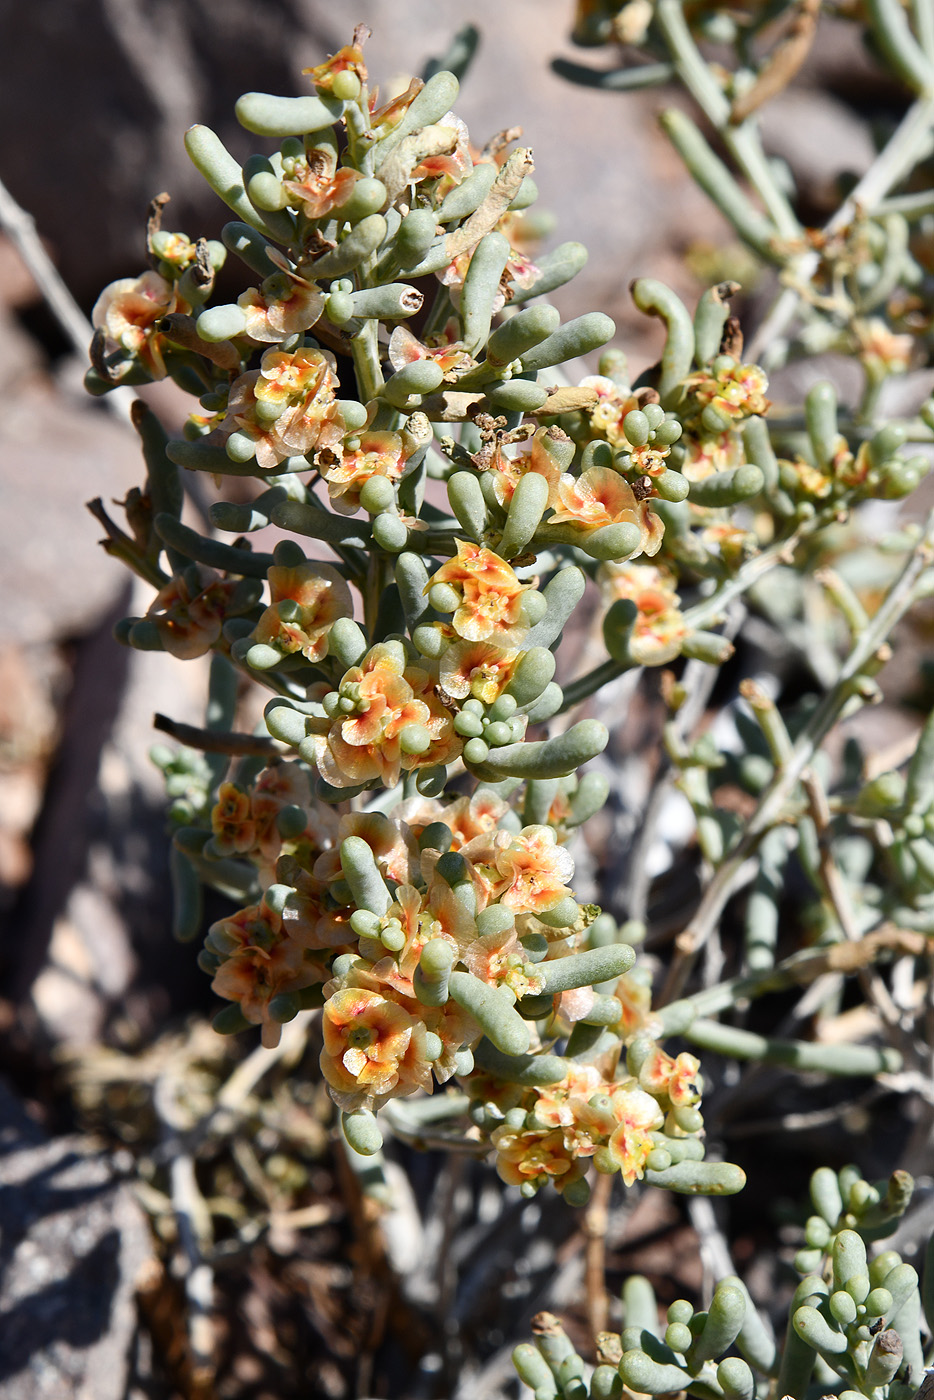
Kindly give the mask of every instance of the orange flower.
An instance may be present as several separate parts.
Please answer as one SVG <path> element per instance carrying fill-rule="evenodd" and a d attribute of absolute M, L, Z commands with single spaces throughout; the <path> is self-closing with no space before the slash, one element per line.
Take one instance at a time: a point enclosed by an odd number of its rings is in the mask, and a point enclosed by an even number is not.
<path fill-rule="evenodd" d="M 304 563 L 293 567 L 273 566 L 268 569 L 271 602 L 260 618 L 252 635 L 255 640 L 275 647 L 285 655 L 300 653 L 311 661 L 319 661 L 326 655 L 329 630 L 338 618 L 352 616 L 353 604 L 348 585 L 332 566 L 322 563 Z"/>
<path fill-rule="evenodd" d="M 366 430 L 345 438 L 340 457 L 323 452 L 317 466 L 327 483 L 331 505 L 341 514 L 353 514 L 360 508 L 360 491 L 371 477 L 382 476 L 393 482 L 401 479 L 408 455 L 402 437 L 396 432 Z"/>
<path fill-rule="evenodd" d="M 459 850 L 475 837 L 494 831 L 509 805 L 487 789 L 480 789 L 469 797 L 462 797 L 445 807 L 441 818 L 452 832 L 452 849 Z"/>
<path fill-rule="evenodd" d="M 305 156 L 294 159 L 291 177 L 282 181 L 283 187 L 291 197 L 291 202 L 300 205 L 306 217 L 312 220 L 321 219 L 349 198 L 354 185 L 361 177 L 358 172 L 348 167 L 337 169 L 337 153 L 330 148 L 314 147 Z"/>
<path fill-rule="evenodd" d="M 667 469 L 667 460 L 671 449 L 667 446 L 657 446 L 650 444 L 637 447 L 627 445 L 625 457 L 621 456 L 616 459 L 624 469 L 639 476 L 660 477 Z"/>
<path fill-rule="evenodd" d="M 418 94 L 425 85 L 421 78 L 413 78 L 403 92 L 388 101 L 381 107 L 377 106 L 378 100 L 378 89 L 372 90 L 369 96 L 369 104 L 371 115 L 371 127 L 381 135 L 397 126 Z"/>
<path fill-rule="evenodd" d="M 211 823 L 215 848 L 223 855 L 244 854 L 252 850 L 256 842 L 256 824 L 251 815 L 250 795 L 231 781 L 220 784 L 217 801 L 211 811 Z"/>
<path fill-rule="evenodd" d="M 507 804 L 488 789 L 481 788 L 470 797 L 462 796 L 447 804 L 417 796 L 406 800 L 396 809 L 400 819 L 418 837 L 429 824 L 440 822 L 447 826 L 451 835 L 451 849 L 459 850 L 477 836 L 492 832 L 507 809 Z"/>
<path fill-rule="evenodd" d="M 584 377 L 580 382 L 579 388 L 589 388 L 597 393 L 598 403 L 587 415 L 592 437 L 606 439 L 615 449 L 630 451 L 630 446 L 623 430 L 623 420 L 628 412 L 640 406 L 636 395 L 610 378 L 602 375 Z"/>
<path fill-rule="evenodd" d="M 601 1075 L 595 1066 L 578 1064 L 568 1061 L 568 1072 L 563 1080 L 556 1084 L 538 1089 L 534 1117 L 549 1127 L 569 1127 L 574 1125 L 581 1105 L 587 1103 L 591 1097 L 599 1092 L 602 1086 Z"/>
<path fill-rule="evenodd" d="M 192 566 L 173 578 L 157 593 L 145 615 L 155 622 L 165 650 L 179 659 L 191 659 L 206 654 L 219 639 L 225 618 L 236 610 L 233 606 L 240 583 L 234 579 L 221 579 L 211 571 L 200 566 Z"/>
<path fill-rule="evenodd" d="M 432 940 L 441 939 L 452 945 L 458 958 L 476 938 L 475 923 L 446 881 L 435 877 L 424 895 L 414 885 L 404 885 L 397 888 L 395 900 L 382 921 L 382 927 L 397 926 L 406 941 L 390 960 L 393 965 L 386 973 L 386 980 L 399 991 L 413 997 L 412 979 L 424 946 Z M 378 963 L 376 971 L 383 965 Z"/>
<path fill-rule="evenodd" d="M 745 365 L 732 362 L 713 373 L 703 370 L 689 376 L 684 382 L 684 388 L 701 410 L 709 405 L 724 418 L 734 420 L 766 413 L 771 404 L 764 395 L 769 383 L 764 372 L 758 365 Z"/>
<path fill-rule="evenodd" d="M 709 550 L 718 552 L 723 563 L 730 569 L 736 569 L 747 559 L 757 552 L 758 540 L 754 532 L 740 528 L 731 521 L 717 520 L 704 528 L 700 536 L 702 542 Z"/>
<path fill-rule="evenodd" d="M 539 429 L 528 444 L 521 445 L 514 457 L 508 456 L 499 442 L 490 463 L 490 469 L 493 473 L 493 490 L 498 502 L 507 509 L 519 480 L 526 474 L 535 473 L 544 477 L 548 485 L 547 507 L 554 507 L 558 500 L 558 488 L 561 477 L 560 469 L 552 456 L 544 447 L 541 440 L 547 429 Z"/>
<path fill-rule="evenodd" d="M 314 866 L 314 874 L 320 880 L 328 882 L 342 878 L 340 845 L 348 836 L 358 836 L 370 846 L 381 874 L 384 878 L 399 884 L 409 884 L 415 877 L 418 867 L 418 853 L 415 839 L 405 822 L 378 812 L 352 812 L 340 817 L 332 848 L 319 856 Z"/>
<path fill-rule="evenodd" d="M 519 1186 L 528 1183 L 537 1187 L 550 1180 L 561 1189 L 583 1176 L 586 1167 L 578 1158 L 573 1137 L 569 1138 L 562 1129 L 541 1130 L 527 1129 L 514 1129 L 504 1125 L 492 1132 L 491 1141 L 497 1153 L 495 1166 L 497 1173 L 506 1184 Z"/>
<path fill-rule="evenodd" d="M 336 1103 L 346 1112 L 362 1107 L 377 1107 L 393 1096 L 411 1094 L 420 1088 L 430 1093 L 432 1086 L 431 1065 L 426 1056 L 426 1030 L 424 1024 L 397 1002 L 365 988 L 347 987 L 337 991 L 325 1002 L 322 1024 L 324 1046 L 320 1058 L 321 1069 Z"/>
<path fill-rule="evenodd" d="M 283 932 L 281 919 L 264 904 L 244 908 L 236 914 L 212 925 L 209 936 L 225 942 L 231 950 L 215 976 L 211 986 L 217 995 L 240 1004 L 243 1014 L 251 1023 L 261 1025 L 263 1044 L 270 1048 L 278 1044 L 281 1026 L 269 1016 L 269 1001 L 279 994 L 300 990 L 322 979 L 322 970 L 306 960 L 302 948 Z"/>
<path fill-rule="evenodd" d="M 437 338 L 441 343 L 428 345 L 418 341 L 407 327 L 400 325 L 393 330 L 388 347 L 388 359 L 394 370 L 399 370 L 418 360 L 429 359 L 435 361 L 446 374 L 453 370 L 470 368 L 475 362 L 466 352 L 462 343 L 453 339 L 453 327 L 457 323 L 451 322 L 442 337 Z"/>
<path fill-rule="evenodd" d="M 572 892 L 566 883 L 573 877 L 574 861 L 567 849 L 558 844 L 556 834 L 550 827 L 532 825 L 524 828 L 517 834 L 499 831 L 494 840 L 495 849 L 494 864 L 500 878 L 496 883 L 497 896 L 500 902 L 515 913 L 549 911 Z"/>
<path fill-rule="evenodd" d="M 527 957 L 518 939 L 517 931 L 514 927 L 504 932 L 485 935 L 473 940 L 467 949 L 465 959 L 469 971 L 480 980 L 494 986 L 507 986 L 517 998 L 538 994 L 544 986 L 544 979 Z"/>
<path fill-rule="evenodd" d="M 625 1185 L 629 1186 L 644 1175 L 646 1158 L 654 1147 L 650 1133 L 659 1129 L 664 1121 L 664 1115 L 654 1097 L 639 1088 L 616 1089 L 611 1095 L 613 1113 L 618 1125 L 610 1137 L 607 1145 L 611 1158 L 620 1170 Z"/>
<path fill-rule="evenodd" d="M 687 454 L 680 470 L 689 481 L 702 481 L 714 473 L 734 468 L 743 464 L 744 458 L 741 438 L 730 429 L 718 435 L 698 437 L 686 433 L 681 440 Z"/>
<path fill-rule="evenodd" d="M 92 323 L 95 329 L 104 329 L 108 354 L 123 352 L 126 357 L 121 372 L 127 374 L 133 360 L 142 365 L 153 379 L 163 379 L 166 374 L 163 351 L 167 339 L 155 329 L 156 323 L 171 312 L 180 309 L 187 310 L 187 304 L 180 302 L 175 285 L 153 271 L 146 271 L 140 277 L 119 279 L 105 287 L 92 310 Z"/>
<path fill-rule="evenodd" d="M 254 782 L 250 798 L 250 812 L 256 827 L 256 844 L 266 861 L 275 861 L 281 851 L 282 839 L 276 825 L 276 817 L 287 806 L 300 807 L 307 811 L 311 805 L 309 784 L 306 772 L 297 762 L 277 761 L 262 770 Z M 307 821 L 304 835 L 312 834 L 312 839 L 323 841 L 323 823 L 334 820 L 330 809 L 323 804 L 316 803 L 314 809 L 315 833 L 310 833 Z"/>
<path fill-rule="evenodd" d="M 695 1056 L 683 1051 L 674 1059 L 656 1046 L 649 1054 L 640 1068 L 638 1077 L 640 1085 L 657 1099 L 667 1100 L 673 1107 L 692 1106 L 700 1101 L 702 1092 L 699 1078 L 700 1062 Z"/>
<path fill-rule="evenodd" d="M 291 455 L 303 455 L 315 448 L 332 447 L 341 441 L 344 425 L 334 394 L 337 383 L 332 357 L 320 351 L 301 349 L 291 354 L 271 349 L 263 354 L 260 371 L 249 371 L 236 379 L 230 389 L 227 415 L 222 426 L 229 432 L 237 428 L 255 440 L 257 464 L 264 470 L 272 469 Z"/>
<path fill-rule="evenodd" d="M 290 354 L 276 349 L 265 352 L 262 358 L 259 378 L 254 387 L 258 415 L 271 417 L 275 423 L 275 433 L 281 444 L 293 454 L 303 455 L 318 447 L 333 447 L 343 438 L 344 425 L 334 393 L 339 386 L 334 358 L 330 353 L 307 348 L 300 348 Z"/>
<path fill-rule="evenodd" d="M 631 487 L 620 473 L 608 467 L 591 467 L 578 477 L 566 474 L 561 477 L 558 488 L 558 504 L 549 524 L 567 523 L 587 533 L 610 524 L 629 523 L 637 525 L 642 533 L 641 551 L 651 557 L 660 549 L 665 529 L 660 519 L 651 509 L 647 501 L 637 502 Z"/>
<path fill-rule="evenodd" d="M 448 113 L 439 120 L 432 129 L 440 135 L 446 131 L 450 133 L 446 143 L 448 149 L 434 152 L 423 156 L 411 170 L 410 176 L 411 182 L 434 181 L 432 196 L 435 205 L 439 204 L 447 193 L 458 185 L 474 169 L 471 157 L 469 133 L 465 124 L 452 113 Z"/>
<path fill-rule="evenodd" d="M 521 603 L 522 594 L 531 586 L 521 584 L 510 565 L 486 547 L 457 540 L 457 555 L 438 569 L 429 581 L 425 592 L 435 583 L 449 583 L 460 595 L 461 600 L 453 616 L 452 625 L 459 636 L 471 642 L 485 641 L 492 637 L 504 642 L 512 638 L 514 629 L 523 626 Z"/>
<path fill-rule="evenodd" d="M 361 46 L 354 43 L 342 47 L 335 54 L 319 65 L 303 69 L 302 73 L 309 76 L 318 90 L 327 93 L 332 91 L 336 75 L 343 72 L 352 72 L 363 85 L 367 80 L 367 70 Z"/>
<path fill-rule="evenodd" d="M 663 1126 L 664 1115 L 658 1103 L 649 1093 L 638 1087 L 635 1080 L 628 1079 L 624 1083 L 614 1086 L 606 1093 L 595 1097 L 581 1107 L 580 1118 L 598 1138 L 607 1138 L 607 1154 L 610 1164 L 620 1171 L 627 1187 L 643 1176 L 647 1157 L 654 1146 L 650 1134 Z"/>
<path fill-rule="evenodd" d="M 630 973 L 621 977 L 612 992 L 622 1004 L 623 1011 L 620 1026 L 625 1039 L 644 1026 L 651 1012 L 651 987 L 640 981 Z"/>
<path fill-rule="evenodd" d="M 874 317 L 866 320 L 854 320 L 852 327 L 858 349 L 857 353 L 870 374 L 877 378 L 887 375 L 905 373 L 910 367 L 914 343 L 913 337 L 908 334 L 895 334 L 882 318 Z"/>
<path fill-rule="evenodd" d="M 349 925 L 350 910 L 335 908 L 327 885 L 306 868 L 315 853 L 299 845 L 296 855 L 282 854 L 276 863 L 275 881 L 291 887 L 292 891 L 282 913 L 283 929 L 293 941 L 306 950 L 354 951 L 357 939 Z"/>
<path fill-rule="evenodd" d="M 627 563 L 604 563 L 598 571 L 597 580 L 605 601 L 609 604 L 618 599 L 630 599 L 637 605 L 638 611 L 629 646 L 630 653 L 637 664 L 650 666 L 664 664 L 679 655 L 686 628 L 681 614 L 675 575 L 662 565 Z"/>
<path fill-rule="evenodd" d="M 279 342 L 288 336 L 310 329 L 319 319 L 324 309 L 325 297 L 315 283 L 302 277 L 281 259 L 282 265 L 280 272 L 269 277 L 262 283 L 261 289 L 251 287 L 238 297 L 238 305 L 247 317 L 245 333 L 250 339 L 260 342 Z"/>
<path fill-rule="evenodd" d="M 197 258 L 197 246 L 184 233 L 161 230 L 152 237 L 151 250 L 162 263 L 168 264 L 170 269 L 174 269 L 176 274 L 185 271 Z"/>
<path fill-rule="evenodd" d="M 458 700 L 471 696 L 491 705 L 502 693 L 512 677 L 520 654 L 513 650 L 508 651 L 486 642 L 460 641 L 447 649 L 442 656 L 439 669 L 439 682 L 445 693 Z"/>
<path fill-rule="evenodd" d="M 437 698 L 430 676 L 418 667 L 406 667 L 402 649 L 382 643 L 370 649 L 360 666 L 349 669 L 340 684 L 340 700 L 348 702 L 325 736 L 319 736 L 316 742 L 316 763 L 323 778 L 334 786 L 353 786 L 376 779 L 389 788 L 397 783 L 401 771 L 448 762 L 460 752 L 461 744 L 454 731 L 451 716 Z M 418 726 L 428 735 L 429 743 L 421 752 L 404 752 L 401 737 L 407 726 Z"/>

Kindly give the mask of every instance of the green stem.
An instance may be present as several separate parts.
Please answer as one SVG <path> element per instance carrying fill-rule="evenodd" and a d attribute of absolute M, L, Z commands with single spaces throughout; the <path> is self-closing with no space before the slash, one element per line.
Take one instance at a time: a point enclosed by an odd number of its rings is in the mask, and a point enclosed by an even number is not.
<path fill-rule="evenodd" d="M 763 835 L 782 819 L 786 804 L 817 750 L 853 693 L 853 683 L 875 656 L 903 614 L 913 603 L 917 582 L 934 557 L 934 511 L 926 522 L 924 533 L 886 597 L 844 662 L 835 685 L 828 691 L 797 740 L 787 762 L 764 791 L 741 836 L 711 880 L 692 919 L 676 940 L 676 950 L 662 998 L 662 1005 L 679 997 L 700 950 L 705 944 L 731 894 L 743 866 L 756 849 Z"/>
<path fill-rule="evenodd" d="M 760 142 L 755 124 L 750 120 L 734 127 L 730 120 L 730 104 L 696 45 L 684 16 L 681 0 L 657 0 L 656 21 L 672 57 L 677 73 L 720 136 L 724 144 L 762 200 L 779 236 L 790 240 L 801 236 L 801 227 L 786 197 L 776 182 Z"/>
<path fill-rule="evenodd" d="M 775 566 L 790 559 L 801 540 L 827 522 L 822 515 L 816 515 L 809 520 L 800 524 L 792 534 L 775 542 L 742 566 L 733 577 L 727 579 L 709 596 L 685 611 L 683 617 L 690 631 L 704 630 L 720 619 L 730 602 L 743 594 Z"/>
<path fill-rule="evenodd" d="M 702 630 L 718 620 L 732 601 L 743 594 L 763 576 L 792 553 L 802 539 L 826 522 L 823 516 L 816 516 L 800 525 L 792 535 L 776 542 L 742 566 L 734 576 L 726 580 L 708 597 L 686 611 L 683 615 L 690 631 Z M 564 689 L 565 698 L 559 713 L 563 713 L 596 692 L 603 686 L 631 669 L 632 663 L 609 660 L 568 684 Z"/>
<path fill-rule="evenodd" d="M 880 202 L 891 188 L 907 175 L 925 149 L 934 121 L 934 99 L 925 96 L 913 104 L 886 145 L 871 166 L 824 228 L 825 236 L 837 232 L 851 222 L 858 212 L 870 216 L 878 212 Z M 789 275 L 795 282 L 782 290 L 748 347 L 747 359 L 757 361 L 767 346 L 785 334 L 797 311 L 802 287 L 810 282 L 819 264 L 820 254 L 811 250 L 789 266 Z"/>
<path fill-rule="evenodd" d="M 378 322 L 374 319 L 365 321 L 360 332 L 351 339 L 351 349 L 356 377 L 359 400 L 365 404 L 377 398 L 384 384 L 380 363 L 377 336 Z"/>
<path fill-rule="evenodd" d="M 364 176 L 372 176 L 374 168 L 374 152 L 375 144 L 370 136 L 369 111 L 369 96 L 367 87 L 363 86 L 357 101 L 347 108 L 345 125 L 351 165 Z"/>

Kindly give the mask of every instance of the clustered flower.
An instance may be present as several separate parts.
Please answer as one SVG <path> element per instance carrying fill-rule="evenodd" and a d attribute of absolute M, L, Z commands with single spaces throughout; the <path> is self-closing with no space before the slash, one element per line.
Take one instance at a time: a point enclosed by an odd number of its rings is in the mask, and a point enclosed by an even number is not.
<path fill-rule="evenodd" d="M 448 946 L 451 966 L 463 968 L 479 983 L 504 993 L 511 1002 L 542 994 L 542 933 L 547 960 L 569 956 L 587 940 L 584 926 L 554 929 L 540 919 L 570 895 L 574 861 L 551 825 L 510 829 L 508 804 L 488 791 L 450 801 L 414 797 L 391 814 L 355 812 L 313 820 L 307 769 L 301 762 L 277 762 L 262 770 L 251 787 L 223 782 L 211 814 L 214 854 L 252 860 L 265 893 L 259 900 L 211 926 L 202 957 L 219 995 L 238 1004 L 245 1020 L 262 1027 L 264 1045 L 276 1044 L 280 1025 L 301 1004 L 323 1004 L 321 1070 L 336 1103 L 345 1111 L 377 1109 L 392 1097 L 429 1092 L 459 1073 L 491 1127 L 498 1171 L 505 1181 L 532 1190 L 551 1179 L 562 1191 L 582 1177 L 592 1158 L 599 1171 L 620 1171 L 628 1185 L 641 1176 L 661 1134 L 685 1136 L 676 1113 L 699 1102 L 698 1062 L 686 1053 L 672 1059 L 649 1040 L 648 992 L 628 976 L 618 979 L 618 1029 L 623 1038 L 642 1037 L 641 1066 L 620 1076 L 611 1054 L 596 1064 L 569 1062 L 564 1081 L 529 1091 L 468 1071 L 483 1030 L 470 1012 L 448 995 L 429 1005 L 419 994 L 419 964 L 427 944 Z M 382 914 L 360 906 L 352 896 L 345 845 L 349 837 L 364 843 L 387 896 Z M 552 998 L 555 1027 L 584 1015 L 595 994 L 586 988 Z"/>
<path fill-rule="evenodd" d="M 570 836 L 606 799 L 602 773 L 577 769 L 600 752 L 597 721 L 542 729 L 570 700 L 555 653 L 575 597 L 598 594 L 611 665 L 661 666 L 703 645 L 682 608 L 683 591 L 726 578 L 776 532 L 776 521 L 870 494 L 896 496 L 916 469 L 888 442 L 838 443 L 768 465 L 778 480 L 739 516 L 721 507 L 723 483 L 753 463 L 746 450 L 769 407 L 764 371 L 743 361 L 735 331 L 720 342 L 735 354 L 690 352 L 674 373 L 670 353 L 632 385 L 623 356 L 611 350 L 580 384 L 553 383 L 552 308 L 534 300 L 535 284 L 555 285 L 527 213 L 529 156 L 506 130 L 480 150 L 453 111 L 413 124 L 421 79 L 384 103 L 369 83 L 359 29 L 352 43 L 306 73 L 336 127 L 280 139 L 277 149 L 248 163 L 226 238 L 258 278 L 228 306 L 205 305 L 224 248 L 150 225 L 151 270 L 107 287 L 94 310 L 94 387 L 173 376 L 201 400 L 166 463 L 256 481 L 261 493 L 212 505 L 211 523 L 236 539 L 197 547 L 174 502 L 178 484 L 147 449 L 151 481 L 127 505 L 135 538 L 113 532 L 111 542 L 157 589 L 145 618 L 129 620 L 127 641 L 188 658 L 212 653 L 276 692 L 266 711 L 267 736 L 235 734 L 226 773 L 211 760 L 173 817 L 194 872 L 243 904 L 210 928 L 200 960 L 235 1021 L 259 1027 L 266 1046 L 301 1008 L 321 1008 L 321 1072 L 338 1107 L 352 1116 L 459 1079 L 504 1180 L 530 1194 L 548 1180 L 574 1198 L 590 1165 L 633 1182 L 673 1161 L 679 1140 L 702 1134 L 698 1060 L 660 1048 L 645 969 L 619 974 L 618 929 L 594 928 L 600 910 L 575 902 Z M 871 317 L 854 327 L 867 374 L 897 373 L 909 363 L 903 339 Z M 504 1042 L 549 1055 L 557 1082 L 528 1087 L 503 1070 L 497 1028 Z M 239 111 L 248 130 L 275 131 L 282 120 L 278 98 L 253 121 L 250 94 Z M 433 274 L 438 295 L 416 335 L 403 324 Z M 618 5 L 619 38 L 643 32 L 647 4 Z M 611 944 L 617 959 L 604 983 L 592 970 Z M 512 304 L 489 341 L 477 328 Z M 572 729 L 587 733 L 585 756 L 573 757 Z"/>
<path fill-rule="evenodd" d="M 507 1184 L 520 1186 L 526 1194 L 532 1194 L 549 1181 L 565 1192 L 583 1177 L 592 1159 L 595 1169 L 606 1174 L 620 1173 L 627 1187 L 642 1178 L 656 1148 L 664 1148 L 665 1138 L 681 1138 L 694 1135 L 675 1120 L 674 1109 L 695 1109 L 701 1097 L 698 1059 L 683 1051 L 675 1060 L 650 1041 L 650 1047 L 638 1073 L 620 1075 L 610 1060 L 600 1064 L 571 1062 L 561 1082 L 521 1093 L 480 1080 L 475 1088 L 487 1117 L 502 1120 L 491 1132 L 498 1174 Z"/>

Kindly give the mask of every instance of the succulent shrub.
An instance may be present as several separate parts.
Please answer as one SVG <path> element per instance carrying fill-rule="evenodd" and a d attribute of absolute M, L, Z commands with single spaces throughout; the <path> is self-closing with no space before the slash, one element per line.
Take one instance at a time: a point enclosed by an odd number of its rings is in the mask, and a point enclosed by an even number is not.
<path fill-rule="evenodd" d="M 226 1004 L 214 1022 L 223 1033 L 259 1025 L 266 1046 L 303 1010 L 321 1009 L 321 1069 L 356 1154 L 379 1152 L 378 1113 L 400 1135 L 446 1116 L 493 1151 L 501 1178 L 530 1195 L 550 1181 L 574 1204 L 587 1200 L 589 1168 L 690 1193 L 732 1194 L 744 1185 L 739 1166 L 705 1158 L 701 1065 L 693 1049 L 843 1075 L 892 1074 L 905 1064 L 906 1044 L 822 1044 L 762 1036 L 732 1021 L 737 1004 L 833 969 L 861 976 L 886 1025 L 892 997 L 874 964 L 892 953 L 923 960 L 934 917 L 931 722 L 906 773 L 856 770 L 830 806 L 819 750 L 838 720 L 875 699 L 892 629 L 932 584 L 930 529 L 909 525 L 888 541 L 873 605 L 846 567 L 862 503 L 905 498 L 927 472 L 934 409 L 891 422 L 879 419 L 879 391 L 926 342 L 927 275 L 911 248 L 910 223 L 934 211 L 929 196 L 887 196 L 920 157 L 931 121 L 926 57 L 917 108 L 820 241 L 803 228 L 758 139 L 751 40 L 768 17 L 631 2 L 581 7 L 577 30 L 588 43 L 610 36 L 649 58 L 610 74 L 607 88 L 681 79 L 717 130 L 737 175 L 680 109 L 662 117 L 668 135 L 749 250 L 787 282 L 751 355 L 731 306 L 741 289 L 733 277 L 716 280 L 691 308 L 650 276 L 632 283 L 634 306 L 664 328 L 661 357 L 631 374 L 608 315 L 590 310 L 564 322 L 547 297 L 575 277 L 587 255 L 577 242 L 539 251 L 532 154 L 507 131 L 477 147 L 455 112 L 459 78 L 443 66 L 382 104 L 368 79 L 364 33 L 308 73 L 310 92 L 297 98 L 245 93 L 236 116 L 263 148 L 241 166 L 206 126 L 187 132 L 190 159 L 234 215 L 216 243 L 163 228 L 165 197 L 154 200 L 147 232 L 149 270 L 106 288 L 95 308 L 90 392 L 169 377 L 198 400 L 181 439 L 170 439 L 142 401 L 132 409 L 147 471 L 118 525 L 96 501 L 108 549 L 155 589 L 146 614 L 120 623 L 119 642 L 184 658 L 211 656 L 210 700 L 203 730 L 159 720 L 186 748 L 156 750 L 170 792 L 177 937 L 198 938 L 205 884 L 240 906 L 208 929 L 199 963 Z M 570 839 L 607 801 L 606 725 L 582 710 L 603 687 L 644 669 L 725 664 L 747 607 L 793 626 L 816 588 L 850 641 L 815 704 L 784 714 L 761 684 L 743 682 L 739 756 L 694 733 L 689 685 L 665 671 L 665 763 L 694 812 L 704 889 L 654 996 L 634 950 L 646 930 L 576 898 Z M 722 1284 L 706 1314 L 678 1304 L 674 1340 L 622 1348 L 627 1385 L 711 1396 L 753 1393 L 746 1360 L 717 1358 L 742 1332 L 746 1294 Z M 847 1256 L 824 1295 L 809 1274 L 794 1312 L 794 1336 L 862 1395 L 889 1393 L 864 1314 L 832 1301 L 868 1269 L 847 1228 L 810 1248 Z M 771 412 L 767 371 L 789 356 L 834 347 L 856 354 L 866 374 L 861 402 L 842 407 L 830 382 L 814 383 L 802 405 Z M 811 876 L 821 939 L 778 960 L 778 909 L 791 847 Z M 691 991 L 698 956 L 753 868 L 737 975 Z M 555 659 L 564 631 L 591 617 L 595 598 L 605 657 L 571 678 Z M 542 1395 L 586 1393 L 555 1331 L 536 1366 Z M 904 22 L 871 5 L 877 46 L 916 91 Z M 183 519 L 187 483 L 201 474 L 220 489 L 200 529 Z M 268 691 L 262 724 L 251 734 L 234 728 L 242 683 Z M 216 277 L 231 254 L 251 280 L 234 302 L 215 300 Z M 708 64 L 698 46 L 709 33 L 737 45 L 736 72 Z M 714 800 L 724 769 L 750 799 L 741 816 Z"/>

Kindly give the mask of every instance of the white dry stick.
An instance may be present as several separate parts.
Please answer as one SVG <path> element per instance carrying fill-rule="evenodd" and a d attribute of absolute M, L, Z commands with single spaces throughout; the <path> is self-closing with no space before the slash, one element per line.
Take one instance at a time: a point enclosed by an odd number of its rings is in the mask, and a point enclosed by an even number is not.
<path fill-rule="evenodd" d="M 71 342 L 77 356 L 83 363 L 87 363 L 93 329 L 46 251 L 37 231 L 33 217 L 20 207 L 0 180 L 0 229 L 10 237 L 42 295 Z M 129 387 L 113 389 L 104 398 L 105 406 L 123 421 L 130 422 L 130 406 L 136 396 Z"/>

